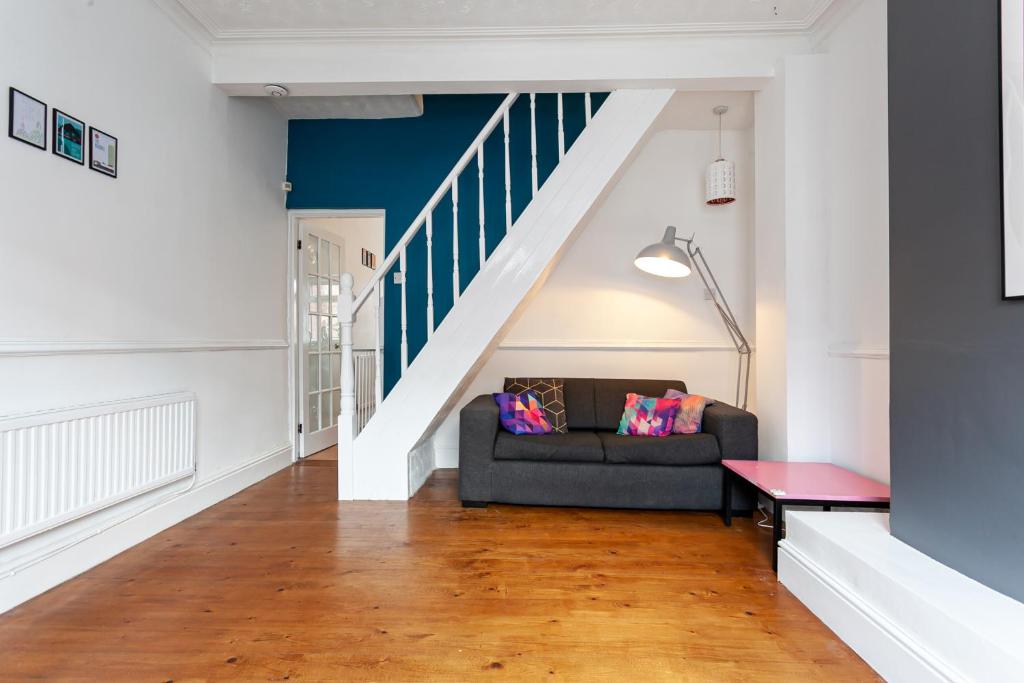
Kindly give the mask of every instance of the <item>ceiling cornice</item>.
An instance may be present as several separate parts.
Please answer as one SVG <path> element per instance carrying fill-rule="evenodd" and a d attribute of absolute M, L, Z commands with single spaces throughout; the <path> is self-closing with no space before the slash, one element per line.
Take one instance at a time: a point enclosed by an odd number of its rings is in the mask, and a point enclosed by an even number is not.
<path fill-rule="evenodd" d="M 285 42 L 289 43 L 343 41 L 444 41 L 562 39 L 572 38 L 627 39 L 656 37 L 681 38 L 739 36 L 774 36 L 813 35 L 828 16 L 833 5 L 844 4 L 846 0 L 818 0 L 805 17 L 797 20 L 735 23 L 730 22 L 712 23 L 630 24 L 594 26 L 502 27 L 459 27 L 284 29 L 227 29 L 220 26 L 192 0 L 154 0 L 194 37 L 209 46 L 232 43 Z"/>

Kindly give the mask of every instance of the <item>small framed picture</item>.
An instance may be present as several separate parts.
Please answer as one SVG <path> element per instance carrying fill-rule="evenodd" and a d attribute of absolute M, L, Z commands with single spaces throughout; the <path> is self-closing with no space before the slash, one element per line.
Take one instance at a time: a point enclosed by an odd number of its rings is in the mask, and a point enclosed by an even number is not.
<path fill-rule="evenodd" d="M 116 138 L 100 130 L 90 126 L 90 156 L 90 168 L 113 178 L 117 178 L 117 166 L 118 142 Z"/>
<path fill-rule="evenodd" d="M 53 107 L 52 124 L 52 153 L 58 156 L 80 164 L 84 165 L 85 135 L 85 123 Z"/>
<path fill-rule="evenodd" d="M 46 137 L 46 104 L 12 87 L 9 90 L 9 137 L 31 145 L 43 150 L 47 148 Z"/>

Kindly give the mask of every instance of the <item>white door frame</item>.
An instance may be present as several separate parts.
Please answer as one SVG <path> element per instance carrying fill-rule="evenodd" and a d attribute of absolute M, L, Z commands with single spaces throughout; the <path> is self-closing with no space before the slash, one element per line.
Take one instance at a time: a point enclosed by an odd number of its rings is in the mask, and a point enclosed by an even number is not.
<path fill-rule="evenodd" d="M 290 394 L 290 421 L 293 436 L 292 461 L 296 462 L 302 459 L 304 434 L 298 434 L 299 417 L 302 413 L 300 401 L 305 398 L 299 396 L 300 380 L 298 373 L 302 372 L 304 359 L 302 351 L 302 319 L 299 315 L 298 310 L 300 263 L 301 252 L 297 247 L 299 236 L 299 222 L 303 219 L 318 218 L 371 217 L 385 217 L 385 209 L 295 209 L 287 211 L 288 221 L 287 260 L 287 317 L 289 357 L 288 389 Z M 382 261 L 387 254 L 381 254 Z"/>

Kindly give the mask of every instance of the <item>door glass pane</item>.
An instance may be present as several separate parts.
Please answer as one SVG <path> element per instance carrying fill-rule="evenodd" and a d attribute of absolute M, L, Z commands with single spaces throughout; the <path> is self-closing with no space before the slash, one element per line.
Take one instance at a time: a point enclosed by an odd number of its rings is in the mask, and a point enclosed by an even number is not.
<path fill-rule="evenodd" d="M 320 278 L 320 314 L 328 314 L 330 309 L 330 301 L 329 297 L 330 293 L 330 289 L 329 280 L 326 278 Z"/>
<path fill-rule="evenodd" d="M 311 433 L 320 429 L 320 422 L 319 418 L 320 412 L 320 393 L 312 393 L 308 395 L 308 409 L 307 414 L 308 426 L 307 433 Z"/>
<path fill-rule="evenodd" d="M 332 380 L 331 386 L 336 388 L 340 386 L 340 353 L 330 353 L 330 372 Z"/>
<path fill-rule="evenodd" d="M 329 243 L 325 240 L 321 239 L 319 243 L 320 248 L 319 253 L 319 273 L 325 276 L 328 272 L 329 254 Z"/>
<path fill-rule="evenodd" d="M 314 350 L 318 349 L 319 331 L 319 317 L 315 315 L 311 315 L 307 317 L 307 338 L 306 340 L 308 348 Z"/>
<path fill-rule="evenodd" d="M 338 318 L 334 316 L 330 317 L 331 323 L 331 338 L 333 341 L 332 350 L 340 350 L 340 323 Z"/>
<path fill-rule="evenodd" d="M 330 302 L 329 311 L 331 315 L 338 315 L 338 304 L 340 293 L 340 282 L 331 282 L 330 287 Z"/>
<path fill-rule="evenodd" d="M 321 376 L 320 384 L 320 388 L 325 389 L 331 388 L 331 383 L 330 374 L 331 370 L 328 355 L 324 353 L 320 365 L 320 378 Z"/>
<path fill-rule="evenodd" d="M 330 275 L 333 277 L 339 277 L 341 273 L 341 255 L 340 246 L 331 243 L 330 248 Z"/>
<path fill-rule="evenodd" d="M 320 349 L 323 351 L 328 351 L 330 342 L 329 337 L 329 316 L 319 316 L 319 337 Z"/>
<path fill-rule="evenodd" d="M 335 424 L 336 418 L 330 404 L 331 400 L 331 396 L 330 392 L 323 392 L 321 395 L 321 429 Z"/>
<path fill-rule="evenodd" d="M 315 276 L 309 275 L 306 280 L 307 284 L 307 290 L 306 294 L 308 302 L 308 312 L 314 314 L 318 312 L 317 283 L 317 279 Z"/>
<path fill-rule="evenodd" d="M 337 413 L 340 413 L 340 390 L 336 390 L 332 392 L 333 405 L 335 409 L 336 414 L 334 419 L 337 423 Z"/>
<path fill-rule="evenodd" d="M 319 356 L 316 352 L 307 354 L 308 358 L 307 387 L 307 391 L 315 391 L 319 389 L 319 364 L 318 362 Z"/>
<path fill-rule="evenodd" d="M 317 273 L 318 257 L 318 239 L 316 236 L 309 234 L 305 245 L 306 265 L 306 273 Z"/>

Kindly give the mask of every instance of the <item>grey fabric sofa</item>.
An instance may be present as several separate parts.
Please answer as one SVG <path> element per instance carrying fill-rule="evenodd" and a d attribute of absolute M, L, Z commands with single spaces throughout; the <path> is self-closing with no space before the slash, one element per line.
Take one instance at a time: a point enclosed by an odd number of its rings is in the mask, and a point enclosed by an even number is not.
<path fill-rule="evenodd" d="M 757 459 L 757 418 L 749 412 L 718 402 L 705 409 L 701 434 L 654 437 L 618 436 L 616 432 L 627 392 L 662 397 L 668 388 L 687 391 L 683 381 L 564 378 L 568 434 L 513 435 L 500 428 L 498 408 L 491 395 L 478 396 L 460 412 L 460 498 L 466 507 L 484 507 L 488 502 L 544 505 L 654 509 L 719 510 L 722 504 L 722 459 Z M 750 511 L 755 501 L 744 490 L 733 490 L 733 505 L 739 515 Z"/>

